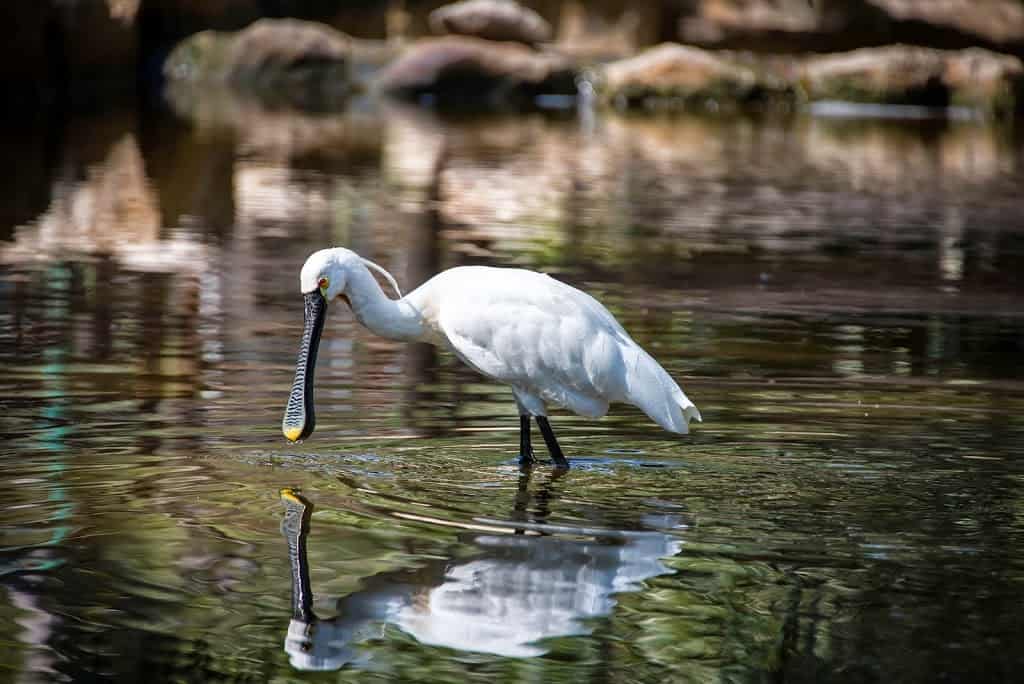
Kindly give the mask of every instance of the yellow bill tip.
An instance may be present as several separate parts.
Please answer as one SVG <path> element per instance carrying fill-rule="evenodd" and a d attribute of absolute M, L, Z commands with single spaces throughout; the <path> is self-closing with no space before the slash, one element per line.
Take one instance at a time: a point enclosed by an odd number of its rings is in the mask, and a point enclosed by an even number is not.
<path fill-rule="evenodd" d="M 281 499 L 297 504 L 304 505 L 302 500 L 299 498 L 294 490 L 290 488 L 282 488 L 279 493 Z"/>
<path fill-rule="evenodd" d="M 284 436 L 290 441 L 294 442 L 298 441 L 302 433 L 302 427 L 287 427 L 282 429 Z"/>

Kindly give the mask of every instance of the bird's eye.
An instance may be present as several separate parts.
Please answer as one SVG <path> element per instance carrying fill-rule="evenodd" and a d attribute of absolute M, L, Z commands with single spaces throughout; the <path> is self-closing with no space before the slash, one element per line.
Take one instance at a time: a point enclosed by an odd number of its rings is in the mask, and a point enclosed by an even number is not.
<path fill-rule="evenodd" d="M 327 289 L 329 285 L 329 279 L 325 277 L 321 277 L 318 282 L 318 285 L 321 290 Z"/>

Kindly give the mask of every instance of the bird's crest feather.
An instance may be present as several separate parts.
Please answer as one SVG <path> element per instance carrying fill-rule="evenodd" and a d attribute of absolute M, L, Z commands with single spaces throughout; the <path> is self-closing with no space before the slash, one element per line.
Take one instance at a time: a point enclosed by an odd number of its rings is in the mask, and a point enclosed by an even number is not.
<path fill-rule="evenodd" d="M 399 298 L 404 297 L 399 287 L 395 278 L 384 268 L 368 259 L 363 257 L 359 257 L 362 262 L 369 268 L 376 271 L 384 277 L 392 287 L 397 294 Z"/>

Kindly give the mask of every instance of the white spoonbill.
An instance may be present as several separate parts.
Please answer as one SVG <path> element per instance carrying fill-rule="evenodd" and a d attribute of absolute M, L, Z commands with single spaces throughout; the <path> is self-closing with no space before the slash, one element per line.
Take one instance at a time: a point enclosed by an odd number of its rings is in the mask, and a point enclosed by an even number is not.
<path fill-rule="evenodd" d="M 702 420 L 697 408 L 661 366 L 633 340 L 605 307 L 586 293 L 543 274 L 521 269 L 474 266 L 456 267 L 439 273 L 403 298 L 394 278 L 383 268 L 345 248 L 331 248 L 312 253 L 301 270 L 300 287 L 305 299 L 304 326 L 293 385 L 281 427 L 286 438 L 294 442 L 307 437 L 314 431 L 313 380 L 315 363 L 328 303 L 340 298 L 349 305 L 358 321 L 374 333 L 392 340 L 425 342 L 449 349 L 462 361 L 485 376 L 511 386 L 520 413 L 520 463 L 533 463 L 530 435 L 530 417 L 535 418 L 556 467 L 569 467 L 546 417 L 546 405 L 551 403 L 592 419 L 605 415 L 611 401 L 634 404 L 668 432 L 687 433 L 690 419 Z M 400 297 L 397 301 L 387 297 L 368 269 L 380 271 Z"/>

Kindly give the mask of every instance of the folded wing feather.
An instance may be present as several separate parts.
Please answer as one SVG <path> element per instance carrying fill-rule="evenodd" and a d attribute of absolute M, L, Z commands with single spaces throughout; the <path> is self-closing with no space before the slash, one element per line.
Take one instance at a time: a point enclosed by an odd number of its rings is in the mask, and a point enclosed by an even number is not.
<path fill-rule="evenodd" d="M 621 401 L 636 405 L 663 428 L 675 432 L 687 432 L 689 419 L 700 420 L 699 412 L 665 370 L 631 338 L 605 307 L 589 295 L 547 276 L 523 270 L 464 266 L 441 274 L 452 281 L 437 289 L 445 295 L 436 303 L 440 328 L 455 354 L 482 374 L 585 416 L 598 417 L 606 413 L 609 401 Z"/>

